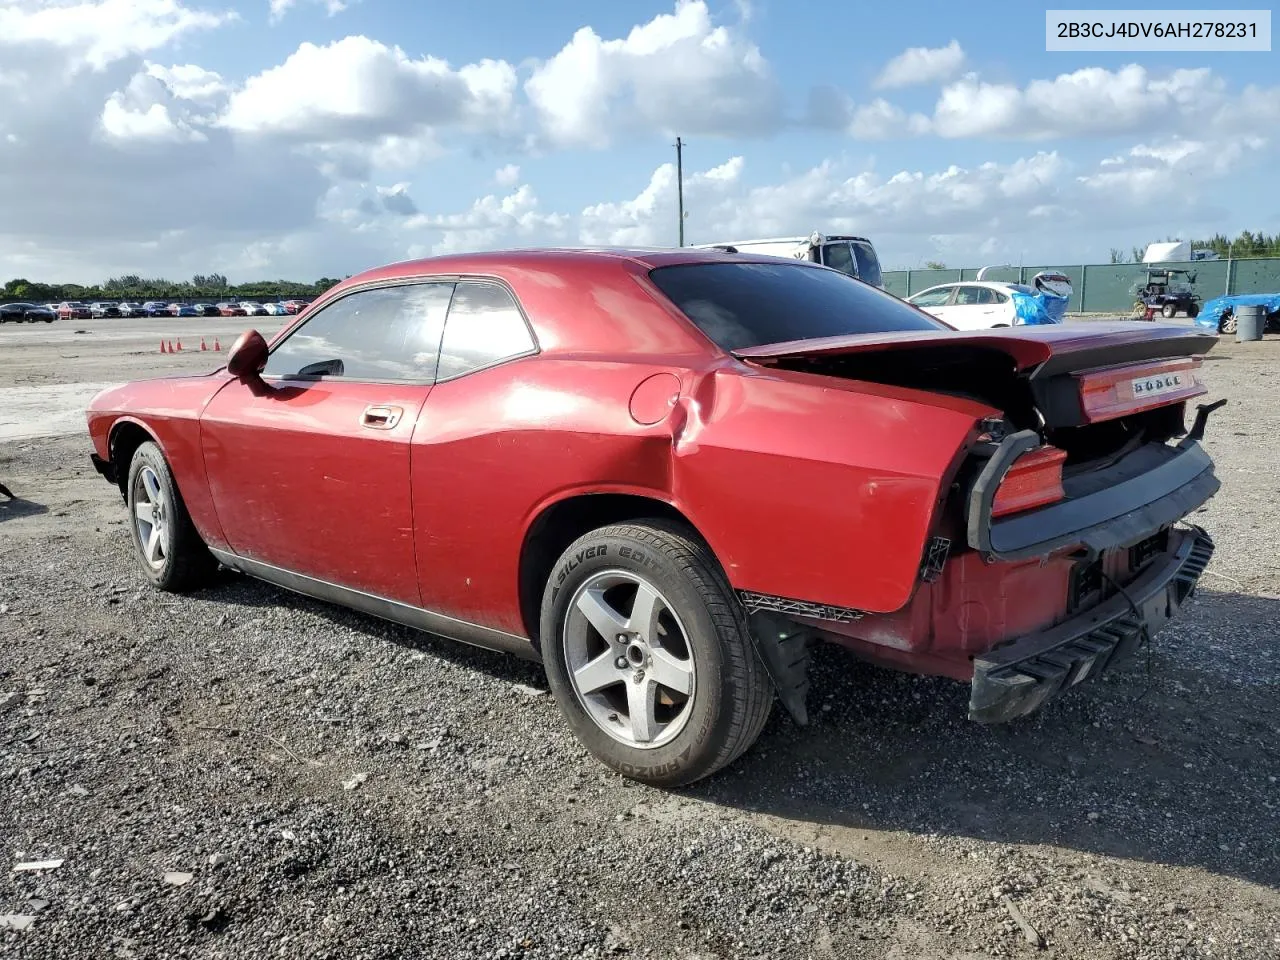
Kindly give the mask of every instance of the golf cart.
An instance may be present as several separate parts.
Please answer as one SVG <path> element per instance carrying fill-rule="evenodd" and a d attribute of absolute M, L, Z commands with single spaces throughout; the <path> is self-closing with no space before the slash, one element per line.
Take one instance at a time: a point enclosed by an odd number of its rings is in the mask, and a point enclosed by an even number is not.
<path fill-rule="evenodd" d="M 1196 273 L 1180 269 L 1147 268 L 1145 283 L 1139 282 L 1131 291 L 1136 297 L 1133 309 L 1133 319 L 1151 320 L 1158 311 L 1165 319 L 1171 319 L 1181 312 L 1194 319 L 1200 311 L 1200 298 L 1194 288 Z"/>

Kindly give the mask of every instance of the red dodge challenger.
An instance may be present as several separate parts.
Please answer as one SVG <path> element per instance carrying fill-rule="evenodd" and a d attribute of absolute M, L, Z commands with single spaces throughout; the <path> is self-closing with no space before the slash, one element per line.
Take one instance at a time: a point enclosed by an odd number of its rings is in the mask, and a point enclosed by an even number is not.
<path fill-rule="evenodd" d="M 812 639 L 834 641 L 882 664 L 969 683 L 971 718 L 989 724 L 1025 714 L 1139 649 L 1189 598 L 1214 549 L 1206 532 L 1184 520 L 1219 490 L 1212 462 L 1198 442 L 1214 405 L 1201 405 L 1188 427 L 1187 401 L 1206 392 L 1196 372 L 1217 337 L 1180 327 L 1136 323 L 1045 325 L 961 334 L 890 294 L 819 264 L 713 251 L 572 249 L 458 255 L 396 264 L 352 277 L 326 293 L 271 339 L 246 332 L 218 371 L 131 383 L 99 393 L 87 412 L 96 468 L 123 492 L 140 569 L 161 590 L 198 588 L 217 565 L 435 634 L 540 660 L 567 723 L 598 759 L 625 775 L 654 784 L 685 784 L 731 763 L 757 738 L 776 698 L 804 724 L 807 652 Z"/>

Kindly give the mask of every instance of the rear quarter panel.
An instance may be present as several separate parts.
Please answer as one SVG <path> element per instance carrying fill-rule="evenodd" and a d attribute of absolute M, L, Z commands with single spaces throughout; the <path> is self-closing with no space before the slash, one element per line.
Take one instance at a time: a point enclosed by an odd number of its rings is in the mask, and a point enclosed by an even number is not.
<path fill-rule="evenodd" d="M 928 537 L 963 450 L 976 434 L 978 421 L 997 412 L 981 404 L 890 387 L 775 371 L 743 374 L 726 367 L 703 375 L 681 401 L 673 454 L 673 499 L 708 539 L 736 589 L 883 613 L 901 608 L 912 594 Z"/>
<path fill-rule="evenodd" d="M 124 424 L 134 424 L 142 428 L 160 447 L 170 466 L 184 502 L 200 535 L 212 547 L 227 548 L 226 540 L 218 523 L 204 465 L 199 432 L 199 416 L 210 400 L 230 379 L 225 373 L 206 376 L 169 378 L 131 382 L 102 392 L 91 403 L 87 411 L 90 436 L 98 456 L 109 458 L 112 432 Z M 114 463 L 121 476 L 128 472 L 129 463 Z"/>

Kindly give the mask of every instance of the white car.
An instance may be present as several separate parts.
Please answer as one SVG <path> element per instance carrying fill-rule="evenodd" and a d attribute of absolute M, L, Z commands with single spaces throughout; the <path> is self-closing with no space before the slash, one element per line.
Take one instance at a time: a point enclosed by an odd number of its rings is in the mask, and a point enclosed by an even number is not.
<path fill-rule="evenodd" d="M 1070 281 L 1063 274 L 1038 274 L 1031 284 L 991 281 L 962 281 L 934 286 L 907 297 L 907 302 L 924 310 L 955 329 L 972 330 L 1030 324 L 1062 323 L 1071 293 Z"/>

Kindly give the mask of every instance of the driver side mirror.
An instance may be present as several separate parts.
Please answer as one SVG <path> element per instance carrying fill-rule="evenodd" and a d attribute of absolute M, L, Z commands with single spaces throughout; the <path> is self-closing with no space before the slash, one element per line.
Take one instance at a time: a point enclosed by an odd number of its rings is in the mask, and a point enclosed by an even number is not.
<path fill-rule="evenodd" d="M 242 334 L 232 346 L 229 353 L 226 368 L 230 374 L 245 382 L 257 381 L 267 362 L 269 352 L 267 342 L 257 330 L 249 330 Z"/>

